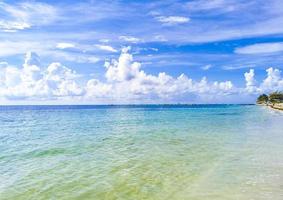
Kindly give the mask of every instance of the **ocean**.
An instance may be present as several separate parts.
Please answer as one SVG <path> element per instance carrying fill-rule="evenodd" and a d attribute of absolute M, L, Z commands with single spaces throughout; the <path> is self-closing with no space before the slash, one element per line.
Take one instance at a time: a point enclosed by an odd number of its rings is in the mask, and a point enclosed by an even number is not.
<path fill-rule="evenodd" d="M 266 107 L 253 105 L 152 105 L 110 106 L 0 106 L 0 200 L 43 200 L 47 199 L 78 200 L 90 199 L 123 200 L 185 200 L 243 200 L 247 199 L 264 200 L 268 199 L 277 200 L 283 199 L 283 112 L 270 109 Z"/>

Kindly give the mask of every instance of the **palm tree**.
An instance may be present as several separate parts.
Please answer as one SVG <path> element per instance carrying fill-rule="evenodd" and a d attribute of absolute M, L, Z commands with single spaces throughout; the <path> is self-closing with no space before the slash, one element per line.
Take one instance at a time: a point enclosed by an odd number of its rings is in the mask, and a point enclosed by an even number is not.
<path fill-rule="evenodd" d="M 275 92 L 274 92 L 269 95 L 269 102 L 273 104 L 274 105 L 276 103 L 283 103 L 283 93 L 281 92 L 277 92 L 279 91 Z"/>
<path fill-rule="evenodd" d="M 260 104 L 267 104 L 269 100 L 269 99 L 268 95 L 264 94 L 260 95 L 257 99 L 257 103 Z"/>

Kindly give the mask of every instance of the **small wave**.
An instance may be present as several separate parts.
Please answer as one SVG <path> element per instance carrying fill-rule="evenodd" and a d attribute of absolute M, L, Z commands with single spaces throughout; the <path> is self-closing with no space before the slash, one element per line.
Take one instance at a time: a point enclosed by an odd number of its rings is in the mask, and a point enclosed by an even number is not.
<path fill-rule="evenodd" d="M 213 113 L 212 115 L 219 115 L 223 116 L 234 115 L 239 115 L 239 113 L 235 112 L 231 113 L 215 113 L 217 114 Z"/>
<path fill-rule="evenodd" d="M 61 154 L 65 154 L 66 152 L 66 150 L 61 148 L 52 148 L 54 149 L 41 150 L 37 150 L 29 153 L 28 157 L 41 157 L 52 156 L 56 156 Z"/>
<path fill-rule="evenodd" d="M 0 117 L 0 122 L 14 122 L 15 120 L 8 118 L 4 117 Z"/>

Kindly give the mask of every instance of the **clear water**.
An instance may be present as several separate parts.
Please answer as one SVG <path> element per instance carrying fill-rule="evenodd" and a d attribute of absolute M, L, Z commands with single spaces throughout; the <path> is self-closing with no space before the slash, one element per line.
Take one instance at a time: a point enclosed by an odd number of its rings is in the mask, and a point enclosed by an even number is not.
<path fill-rule="evenodd" d="M 283 199 L 283 113 L 263 107 L 249 105 L 206 105 L 203 106 L 50 106 L 0 107 L 0 199 L 26 199 L 30 200 L 51 199 L 93 199 L 122 200 L 126 199 L 179 200 L 186 199 L 193 200 L 266 199 L 279 200 Z"/>

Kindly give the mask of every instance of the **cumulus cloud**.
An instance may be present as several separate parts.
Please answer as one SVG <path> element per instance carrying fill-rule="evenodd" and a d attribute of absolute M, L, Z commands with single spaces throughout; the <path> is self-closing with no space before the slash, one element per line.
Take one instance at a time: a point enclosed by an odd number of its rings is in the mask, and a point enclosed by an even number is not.
<path fill-rule="evenodd" d="M 250 71 L 245 73 L 244 72 L 244 76 L 246 81 L 246 90 L 250 93 L 254 92 L 258 89 L 256 87 L 256 83 L 254 69 L 250 69 Z"/>
<path fill-rule="evenodd" d="M 267 74 L 266 78 L 260 83 L 258 85 L 255 79 L 255 74 L 253 69 L 250 69 L 250 71 L 245 73 L 244 76 L 245 76 L 246 84 L 245 92 L 249 94 L 253 94 L 268 93 L 275 91 L 282 91 L 283 89 L 283 77 L 281 77 L 281 72 L 279 69 L 275 69 L 271 67 L 266 70 Z"/>
<path fill-rule="evenodd" d="M 255 84 L 254 74 L 255 76 L 254 71 L 254 69 L 250 69 L 250 71 L 245 73 L 244 76 L 245 76 L 246 84 L 247 87 L 254 86 Z"/>
<path fill-rule="evenodd" d="M 266 70 L 267 74 L 267 76 L 263 81 L 263 82 L 260 87 L 262 91 L 269 91 L 267 92 L 274 91 L 282 91 L 283 89 L 283 78 L 281 76 L 281 71 L 279 69 L 275 69 L 271 67 Z"/>
<path fill-rule="evenodd" d="M 65 97 L 81 95 L 83 94 L 83 90 L 76 81 L 78 77 L 76 72 L 64 66 L 59 63 L 51 63 L 44 71 L 40 66 L 40 62 L 39 57 L 36 53 L 30 52 L 26 54 L 25 61 L 22 68 L 19 68 L 7 66 L 6 68 L 2 69 L 0 96 L 4 97 L 8 99 L 34 99 L 38 100 L 43 99 L 47 99 L 59 97 Z"/>
<path fill-rule="evenodd" d="M 106 72 L 105 75 L 108 82 L 103 83 L 95 79 L 88 82 L 86 92 L 88 99 L 92 96 L 97 97 L 97 93 L 92 92 L 96 91 L 106 98 L 107 95 L 118 102 L 130 101 L 131 102 L 135 101 L 142 102 L 152 101 L 158 102 L 164 100 L 173 101 L 179 98 L 190 98 L 193 96 L 205 96 L 210 95 L 211 99 L 212 96 L 227 95 L 233 93 L 234 87 L 231 81 L 219 82 L 210 82 L 205 78 L 199 81 L 195 81 L 183 74 L 175 78 L 163 72 L 161 72 L 157 75 L 148 74 L 141 69 L 141 63 L 134 61 L 133 57 L 129 52 L 130 48 L 123 48 L 120 56 L 118 60 L 114 60 L 105 63 Z M 101 90 L 102 86 L 105 90 Z"/>
<path fill-rule="evenodd" d="M 107 62 L 106 61 L 105 66 L 107 70 L 106 75 L 107 80 L 112 81 L 127 81 L 137 77 L 138 75 L 139 77 L 139 73 L 144 73 L 139 71 L 141 64 L 137 62 L 133 62 L 133 58 L 132 55 L 127 53 L 127 51 L 130 49 L 126 48 L 123 48 L 121 56 L 120 56 L 118 61 L 114 60 L 113 59 L 111 63 Z"/>
<path fill-rule="evenodd" d="M 112 103 L 174 103 L 178 102 L 195 103 L 210 103 L 229 102 L 233 96 L 244 95 L 254 95 L 254 98 L 259 93 L 277 90 L 283 90 L 283 79 L 278 69 L 268 68 L 266 77 L 262 83 L 257 84 L 254 70 L 252 69 L 244 74 L 247 85 L 243 88 L 236 87 L 231 81 L 217 81 L 211 82 L 205 77 L 198 81 L 191 78 L 184 74 L 174 77 L 164 72 L 161 72 L 155 75 L 146 73 L 142 68 L 141 63 L 134 60 L 133 56 L 130 52 L 130 47 L 126 47 L 122 49 L 121 54 L 117 60 L 115 59 L 105 62 L 105 74 L 106 80 L 93 79 L 85 80 L 75 71 L 57 62 L 52 63 L 46 67 L 41 66 L 40 58 L 36 53 L 30 52 L 26 53 L 25 61 L 22 67 L 18 68 L 4 63 L 0 69 L 0 97 L 11 100 L 20 100 L 25 99 L 39 101 L 47 100 L 70 99 L 75 102 Z"/>
<path fill-rule="evenodd" d="M 77 96 L 83 94 L 83 90 L 80 87 L 76 81 L 76 79 L 78 76 L 76 72 L 64 66 L 60 63 L 53 63 L 48 66 L 44 79 L 45 82 L 48 87 L 55 96 Z"/>
<path fill-rule="evenodd" d="M 95 98 L 98 99 L 111 98 L 111 94 L 113 90 L 112 85 L 110 84 L 103 83 L 96 79 L 91 79 L 87 82 L 86 87 L 86 91 L 87 91 L 85 96 L 87 99 L 91 99 Z"/>

